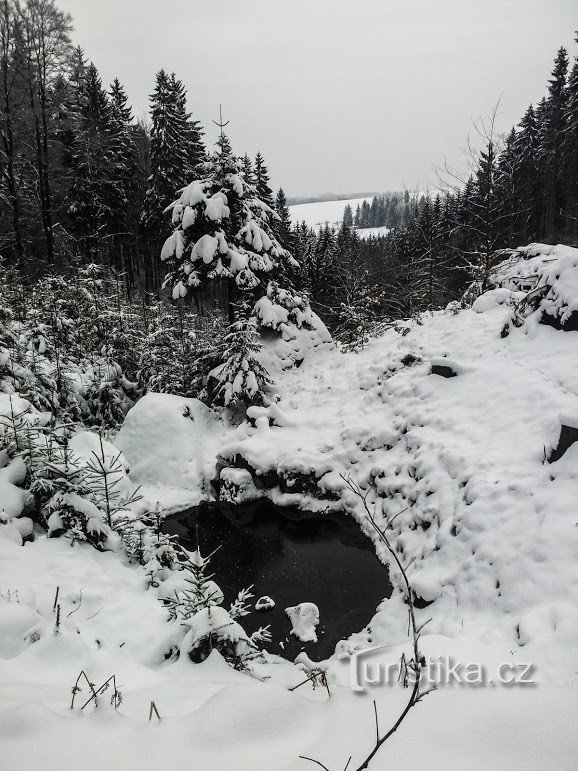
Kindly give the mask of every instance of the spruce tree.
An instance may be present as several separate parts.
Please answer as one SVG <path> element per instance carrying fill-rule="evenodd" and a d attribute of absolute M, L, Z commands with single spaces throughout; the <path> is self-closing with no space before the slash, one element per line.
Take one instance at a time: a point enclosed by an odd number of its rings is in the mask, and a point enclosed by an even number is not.
<path fill-rule="evenodd" d="M 517 159 L 517 164 L 514 170 L 514 196 L 517 209 L 517 226 L 514 231 L 522 244 L 537 239 L 540 220 L 540 181 L 538 176 L 540 143 L 540 134 L 534 107 L 530 105 L 520 123 L 515 142 L 515 151 Z"/>
<path fill-rule="evenodd" d="M 132 122 L 132 112 L 125 92 L 119 81 L 115 78 L 109 90 L 111 119 L 110 174 L 113 182 L 111 192 L 112 196 L 110 230 L 111 250 L 113 261 L 117 268 L 125 269 L 125 250 L 129 242 L 129 213 L 132 196 L 136 193 L 137 159 L 137 152 Z"/>
<path fill-rule="evenodd" d="M 350 228 L 353 227 L 353 215 L 351 207 L 348 203 L 344 209 L 343 220 L 343 224 Z"/>
<path fill-rule="evenodd" d="M 268 170 L 261 152 L 257 152 L 254 165 L 254 180 L 256 191 L 258 198 L 272 208 L 274 208 L 273 194 L 269 184 L 270 179 Z"/>
<path fill-rule="evenodd" d="M 541 151 L 541 172 L 544 177 L 541 225 L 541 238 L 546 241 L 559 238 L 563 229 L 563 220 L 564 192 L 561 180 L 562 172 L 562 147 L 567 98 L 566 83 L 568 60 L 566 49 L 562 46 L 557 54 L 549 83 L 547 100 L 545 104 L 544 123 Z"/>
<path fill-rule="evenodd" d="M 147 288 L 154 289 L 156 282 L 156 260 L 159 249 L 171 225 L 162 214 L 174 198 L 174 191 L 183 187 L 188 180 L 189 164 L 187 116 L 184 108 L 181 88 L 175 78 L 161 69 L 157 74 L 155 89 L 150 98 L 151 129 L 150 134 L 150 170 L 141 217 L 143 240 L 148 252 L 149 262 L 147 269 Z"/>
<path fill-rule="evenodd" d="M 292 249 L 292 243 L 291 220 L 286 197 L 283 189 L 279 187 L 275 201 L 275 207 L 279 220 L 275 225 L 276 234 L 278 239 L 283 246 L 288 249 Z"/>
<path fill-rule="evenodd" d="M 242 170 L 243 178 L 248 185 L 253 185 L 255 184 L 253 164 L 249 156 L 246 152 L 242 160 Z"/>
<path fill-rule="evenodd" d="M 566 206 L 566 222 L 565 229 L 566 237 L 574 246 L 578 246 L 578 57 L 576 57 L 567 83 L 567 102 L 565 112 L 564 134 L 562 148 L 563 179 L 564 195 Z M 578 35 L 575 41 L 578 42 Z"/>
<path fill-rule="evenodd" d="M 223 364 L 211 373 L 217 383 L 214 390 L 213 401 L 235 410 L 252 405 L 263 405 L 267 390 L 272 384 L 265 369 L 257 358 L 261 347 L 257 332 L 257 321 L 251 314 L 251 306 L 247 303 L 243 303 L 235 310 L 235 320 L 230 326 L 224 342 Z"/>
<path fill-rule="evenodd" d="M 86 69 L 79 87 L 75 130 L 70 159 L 72 180 L 68 198 L 68 212 L 72 222 L 72 228 L 78 239 L 87 261 L 97 260 L 103 247 L 103 239 L 107 232 L 112 216 L 116 195 L 111 140 L 113 130 L 111 106 L 95 65 L 91 63 Z"/>
<path fill-rule="evenodd" d="M 193 290 L 200 310 L 211 291 L 208 285 L 215 281 L 220 282 L 220 291 L 224 292 L 230 316 L 232 307 L 239 293 L 244 292 L 255 298 L 264 294 L 267 281 L 282 275 L 289 265 L 296 265 L 295 261 L 276 239 L 269 224 L 270 216 L 264 203 L 258 199 L 255 188 L 244 180 L 241 161 L 233 154 L 227 135 L 221 134 L 216 144 L 217 148 L 202 167 L 202 179 L 190 183 L 172 205 L 172 221 L 175 229 L 162 248 L 160 259 L 167 262 L 168 270 L 165 285 L 171 287 L 173 299 L 183 298 Z"/>
<path fill-rule="evenodd" d="M 188 182 L 194 179 L 198 178 L 198 167 L 205 159 L 205 149 L 202 137 L 204 133 L 199 120 L 191 120 L 191 114 L 187 112 L 186 101 L 186 91 L 181 81 L 177 79 L 173 72 L 170 77 L 170 87 L 173 93 L 173 97 L 175 106 L 175 111 L 179 119 L 184 125 L 185 143 L 187 160 L 186 166 L 181 172 L 183 179 Z"/>

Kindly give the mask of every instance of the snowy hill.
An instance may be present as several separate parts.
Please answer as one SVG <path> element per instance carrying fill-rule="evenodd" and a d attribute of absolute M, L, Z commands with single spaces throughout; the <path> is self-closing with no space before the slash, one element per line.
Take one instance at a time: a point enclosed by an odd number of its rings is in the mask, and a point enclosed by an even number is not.
<path fill-rule="evenodd" d="M 337 229 L 341 226 L 345 209 L 348 204 L 351 208 L 354 215 L 357 207 L 365 201 L 371 203 L 372 197 L 339 200 L 335 200 L 291 205 L 289 209 L 292 222 L 296 224 L 304 222 L 314 230 L 318 231 L 327 224 Z M 387 234 L 390 228 L 385 227 L 362 228 L 356 230 L 360 238 L 374 237 Z"/>
<path fill-rule="evenodd" d="M 344 211 L 347 205 L 350 205 L 354 214 L 357 207 L 365 201 L 371 203 L 372 197 L 336 200 L 294 205 L 289 207 L 291 219 L 294 224 L 304 222 L 314 230 L 318 230 L 327 223 L 331 226 L 338 228 L 342 223 Z"/>
<path fill-rule="evenodd" d="M 211 481 L 219 474 L 223 496 L 232 501 L 267 496 L 279 504 L 296 503 L 307 509 L 344 507 L 371 536 L 360 501 L 348 491 L 344 476 L 369 491 L 368 501 L 379 522 L 392 521 L 391 533 L 419 599 L 418 623 L 429 621 L 422 643 L 425 655 L 481 664 L 492 675 L 501 667 L 531 664 L 534 687 L 442 687 L 419 704 L 371 764 L 370 769 L 571 769 L 575 763 L 575 726 L 577 717 L 578 581 L 578 433 L 578 249 L 534 245 L 508 254 L 493 275 L 494 287 L 463 311 L 456 305 L 389 328 L 359 353 L 342 353 L 322 339 L 292 368 L 282 359 L 273 373 L 278 397 L 269 407 L 249 409 L 249 421 L 233 427 L 193 400 L 150 394 L 133 408 L 117 440 L 137 481 L 146 481 L 145 495 L 169 505 L 211 496 Z M 145 589 L 143 571 L 122 561 L 119 555 L 44 537 L 22 546 L 23 519 L 0 526 L 0 680 L 0 731 L 6 768 L 49 768 L 174 768 L 189 758 L 206 771 L 221 769 L 295 771 L 308 767 L 299 754 L 322 759 L 328 768 L 343 768 L 349 755 L 359 758 L 374 736 L 373 698 L 385 727 L 403 702 L 404 691 L 382 685 L 361 696 L 350 691 L 350 655 L 369 646 L 386 646 L 375 654 L 382 663 L 397 659 L 406 642 L 407 615 L 399 590 L 381 604 L 368 626 L 341 643 L 327 666 L 332 698 L 308 687 L 287 691 L 306 677 L 299 666 L 273 658 L 255 670 L 267 683 L 230 669 L 216 651 L 202 664 L 163 658 L 182 643 L 157 598 L 163 587 Z M 70 690 L 82 668 L 99 684 L 114 672 L 122 683 L 123 703 L 117 712 L 107 702 L 85 715 L 69 709 Z M 4 486 L 17 498 L 18 468 L 2 468 Z M 58 585 L 63 609 L 61 630 L 54 635 L 53 600 Z M 152 699 L 164 720 L 158 725 L 147 720 Z M 377 541 L 376 550 L 386 565 L 389 556 Z M 391 569 L 392 582 L 399 587 L 399 575 Z"/>

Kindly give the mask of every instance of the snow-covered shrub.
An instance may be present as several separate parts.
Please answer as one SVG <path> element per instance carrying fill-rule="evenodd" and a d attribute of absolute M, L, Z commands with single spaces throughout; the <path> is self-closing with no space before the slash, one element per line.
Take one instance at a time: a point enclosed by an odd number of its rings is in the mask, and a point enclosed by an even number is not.
<path fill-rule="evenodd" d="M 22 464 L 23 472 L 17 480 L 34 496 L 34 516 L 51 537 L 65 536 L 74 543 L 80 541 L 89 543 L 99 549 L 104 548 L 113 532 L 117 521 L 138 498 L 138 490 L 126 481 L 126 471 L 119 452 L 99 437 L 91 435 L 93 450 L 86 449 L 91 443 L 86 439 L 69 438 L 70 428 L 65 425 L 49 423 L 46 415 L 35 411 L 25 400 L 9 397 L 11 413 L 0 404 L 0 438 L 8 454 Z"/>
<path fill-rule="evenodd" d="M 137 375 L 139 392 L 152 391 L 158 393 L 169 393 L 182 396 L 203 398 L 208 373 L 222 361 L 223 338 L 227 327 L 224 319 L 219 313 L 208 319 L 186 311 L 180 302 L 177 307 L 154 303 L 148 311 Z"/>
<path fill-rule="evenodd" d="M 365 271 L 354 280 L 350 280 L 345 293 L 346 301 L 341 303 L 338 312 L 338 318 L 337 337 L 346 350 L 352 350 L 363 349 L 367 343 L 370 335 L 375 329 L 380 316 L 381 306 L 381 298 L 379 292 L 370 280 L 369 271 Z"/>
<path fill-rule="evenodd" d="M 73 279 L 62 276 L 44 276 L 17 300 L 14 295 L 18 286 L 7 287 L 0 283 L 0 391 L 22 394 L 36 407 L 76 421 L 83 419 L 98 425 L 118 425 L 137 396 L 135 380 L 142 336 L 134 334 L 135 316 L 129 312 L 111 275 L 105 282 L 102 268 L 90 264 Z"/>
<path fill-rule="evenodd" d="M 254 597 L 250 588 L 241 590 L 228 610 L 221 606 L 224 600 L 223 594 L 209 572 L 209 567 L 212 555 L 204 558 L 197 549 L 182 563 L 185 573 L 185 588 L 175 591 L 175 597 L 168 600 L 169 611 L 172 618 L 179 620 L 187 631 L 181 645 L 181 652 L 188 654 L 193 661 L 201 662 L 214 650 L 218 650 L 229 663 L 236 668 L 244 668 L 249 660 L 260 653 L 259 645 L 271 639 L 268 627 L 260 628 L 250 636 L 245 631 L 237 620 L 251 613 L 250 600 Z"/>
<path fill-rule="evenodd" d="M 74 542 L 86 542 L 102 550 L 111 532 L 104 513 L 91 498 L 90 472 L 85 462 L 70 449 L 66 436 L 60 437 L 56 431 L 41 434 L 27 450 L 26 457 L 31 478 L 30 489 L 36 499 L 38 515 L 41 524 L 46 527 L 50 536 L 65 536 Z"/>
<path fill-rule="evenodd" d="M 62 535 L 71 540 L 73 546 L 77 542 L 86 542 L 101 550 L 111 534 L 111 530 L 104 520 L 101 512 L 86 496 L 86 491 L 80 487 L 82 494 L 70 491 L 62 491 L 74 486 L 65 475 L 59 476 L 55 474 L 52 483 L 53 492 L 43 506 L 42 511 L 48 530 L 49 535 L 54 537 Z"/>
<path fill-rule="evenodd" d="M 288 289 L 281 287 L 277 281 L 271 281 L 267 283 L 266 294 L 255 303 L 254 313 L 260 329 L 264 328 L 274 330 L 283 336 L 291 335 L 290 324 L 300 328 L 311 329 L 315 328 L 316 317 L 312 310 L 306 297 L 299 295 Z"/>
<path fill-rule="evenodd" d="M 84 399 L 88 409 L 88 415 L 87 422 L 91 425 L 96 425 L 108 428 L 113 428 L 121 424 L 128 411 L 134 404 L 138 395 L 136 383 L 127 380 L 118 364 L 111 360 L 106 365 L 104 374 L 95 373 L 85 391 Z"/>
<path fill-rule="evenodd" d="M 116 522 L 115 529 L 120 533 L 126 553 L 130 560 L 143 566 L 150 586 L 156 587 L 173 572 L 182 569 L 180 556 L 184 556 L 184 552 L 179 552 L 176 546 L 176 537 L 163 533 L 161 528 L 162 517 L 160 504 L 156 504 L 154 511 L 142 514 L 135 518 L 129 517 L 122 518 Z"/>

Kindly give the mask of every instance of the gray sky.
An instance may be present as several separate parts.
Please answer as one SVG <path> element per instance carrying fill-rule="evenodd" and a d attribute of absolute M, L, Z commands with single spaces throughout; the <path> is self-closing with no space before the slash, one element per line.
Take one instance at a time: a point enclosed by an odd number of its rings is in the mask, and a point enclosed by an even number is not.
<path fill-rule="evenodd" d="M 222 102 L 232 144 L 236 153 L 263 151 L 275 186 L 282 185 L 289 195 L 437 186 L 432 168 L 447 159 L 457 165 L 473 118 L 489 113 L 501 95 L 499 129 L 506 130 L 519 120 L 528 104 L 542 97 L 557 48 L 562 44 L 575 56 L 574 31 L 578 26 L 578 0 L 161 0 L 60 0 L 59 6 L 73 14 L 76 40 L 98 67 L 105 83 L 117 76 L 125 86 L 136 115 L 146 112 L 156 70 L 162 67 L 177 74 L 188 90 L 189 108 L 206 127 L 209 144 L 214 140 L 218 103 Z"/>

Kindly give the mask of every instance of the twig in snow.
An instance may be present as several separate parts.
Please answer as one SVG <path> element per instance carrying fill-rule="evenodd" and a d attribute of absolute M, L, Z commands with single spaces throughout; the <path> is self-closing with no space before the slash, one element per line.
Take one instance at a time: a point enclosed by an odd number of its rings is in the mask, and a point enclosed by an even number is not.
<path fill-rule="evenodd" d="M 85 620 L 89 620 L 93 618 L 101 612 L 104 608 L 104 606 L 102 607 L 92 615 L 86 618 Z"/>
<path fill-rule="evenodd" d="M 67 618 L 71 616 L 73 614 L 78 611 L 81 606 L 82 600 L 82 596 L 83 588 L 81 588 L 79 594 L 79 599 L 77 607 L 75 608 L 67 614 Z"/>
<path fill-rule="evenodd" d="M 152 719 L 153 713 L 155 714 L 159 722 L 161 721 L 161 718 L 155 703 L 154 701 L 151 701 L 150 705 L 149 718 L 149 723 Z"/>

